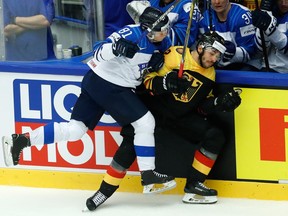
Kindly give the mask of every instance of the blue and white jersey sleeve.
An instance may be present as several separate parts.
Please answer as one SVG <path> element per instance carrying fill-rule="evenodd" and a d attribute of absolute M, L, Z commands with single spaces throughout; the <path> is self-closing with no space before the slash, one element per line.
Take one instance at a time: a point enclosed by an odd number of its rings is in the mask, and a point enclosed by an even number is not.
<path fill-rule="evenodd" d="M 287 40 L 288 34 L 288 13 L 287 13 L 282 17 L 277 17 L 277 27 L 275 31 L 269 36 L 268 37 L 271 42 L 278 50 L 284 54 L 287 54 L 288 46 L 288 38 Z"/>
<path fill-rule="evenodd" d="M 250 58 L 255 52 L 255 43 L 254 38 L 255 32 L 255 28 L 252 23 L 251 11 L 247 8 L 239 4 L 231 3 L 231 8 L 228 13 L 227 20 L 223 22 L 219 21 L 215 11 L 211 8 L 212 22 L 212 30 L 214 30 L 226 40 L 230 41 L 234 43 L 236 47 L 236 52 L 235 56 L 231 59 L 230 63 L 237 62 L 247 62 Z M 209 31 L 210 22 L 209 21 L 209 12 L 205 11 L 203 15 L 204 17 L 200 23 L 200 32 L 203 33 Z"/>
<path fill-rule="evenodd" d="M 288 73 L 288 13 L 284 14 L 286 15 L 280 17 L 276 17 L 277 19 L 277 27 L 276 29 L 268 38 L 271 43 L 271 46 L 269 50 L 268 48 L 268 55 L 269 67 L 274 70 L 281 73 Z"/>
<path fill-rule="evenodd" d="M 192 3 L 192 1 L 190 0 L 182 0 L 176 5 L 168 15 L 170 23 L 171 23 L 171 30 L 169 35 L 172 42 L 172 45 L 183 45 L 185 40 L 186 31 L 188 24 L 190 11 Z M 193 19 L 191 27 L 190 32 L 188 43 L 189 47 L 193 45 L 197 39 L 198 38 L 199 30 L 199 23 L 201 16 L 202 16 L 200 11 L 196 4 L 195 5 L 193 15 Z M 167 9 L 168 9 L 173 5 L 174 1 L 169 4 L 165 6 L 161 6 L 160 1 L 161 0 L 150 0 L 151 6 L 155 7 L 159 9 L 163 12 L 167 11 Z"/>

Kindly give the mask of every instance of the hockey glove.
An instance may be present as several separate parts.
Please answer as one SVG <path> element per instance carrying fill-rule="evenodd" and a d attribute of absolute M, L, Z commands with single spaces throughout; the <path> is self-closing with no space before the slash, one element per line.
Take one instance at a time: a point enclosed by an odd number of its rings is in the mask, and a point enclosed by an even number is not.
<path fill-rule="evenodd" d="M 119 40 L 112 44 L 112 50 L 114 55 L 118 57 L 120 56 L 124 56 L 128 58 L 133 58 L 135 54 L 139 51 L 139 48 L 137 44 L 130 41 L 126 39 L 122 38 L 119 39 Z"/>
<path fill-rule="evenodd" d="M 162 53 L 156 52 L 158 53 L 153 53 L 153 55 L 151 57 L 150 62 L 149 60 L 147 70 L 150 72 L 156 72 L 160 69 L 161 69 L 164 63 L 164 55 Z"/>
<path fill-rule="evenodd" d="M 187 90 L 191 85 L 191 81 L 189 81 L 185 78 L 180 78 L 179 79 L 178 74 L 176 71 L 172 71 L 168 73 L 163 77 L 163 88 L 168 91 L 174 93 L 183 93 L 187 91 Z"/>
<path fill-rule="evenodd" d="M 272 14 L 272 12 L 268 11 L 263 11 L 259 9 L 254 9 L 256 10 L 252 11 L 252 21 L 253 25 L 261 30 L 263 30 L 266 35 L 269 36 L 275 31 L 277 24 L 277 20 Z"/>
<path fill-rule="evenodd" d="M 226 48 L 226 50 L 223 55 L 222 60 L 224 62 L 229 62 L 234 56 L 236 52 L 236 47 L 234 43 L 230 41 L 228 41 L 226 40 L 224 44 Z"/>
<path fill-rule="evenodd" d="M 217 108 L 221 111 L 226 112 L 231 112 L 235 110 L 241 103 L 241 99 L 239 95 L 241 91 L 240 89 L 238 90 L 232 90 L 220 95 L 216 98 L 215 99 L 214 103 Z"/>

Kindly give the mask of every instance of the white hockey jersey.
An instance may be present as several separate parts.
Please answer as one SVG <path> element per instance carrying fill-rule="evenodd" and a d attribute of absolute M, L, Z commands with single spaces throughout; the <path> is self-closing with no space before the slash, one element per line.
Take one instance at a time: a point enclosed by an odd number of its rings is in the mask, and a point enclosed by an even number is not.
<path fill-rule="evenodd" d="M 110 35 L 106 40 L 99 42 L 94 45 L 94 55 L 92 59 L 87 63 L 90 68 L 99 76 L 108 81 L 112 83 L 120 86 L 134 88 L 141 84 L 143 76 L 144 70 L 147 66 L 150 59 L 155 50 L 158 50 L 163 52 L 168 49 L 171 45 L 171 41 L 169 37 L 165 37 L 163 41 L 158 43 L 152 43 L 146 36 L 141 28 L 139 24 L 126 26 Z M 135 55 L 134 57 L 130 59 L 122 56 L 118 57 L 115 56 L 112 51 L 112 43 L 120 39 L 121 37 L 134 42 L 137 43 L 140 49 Z"/>

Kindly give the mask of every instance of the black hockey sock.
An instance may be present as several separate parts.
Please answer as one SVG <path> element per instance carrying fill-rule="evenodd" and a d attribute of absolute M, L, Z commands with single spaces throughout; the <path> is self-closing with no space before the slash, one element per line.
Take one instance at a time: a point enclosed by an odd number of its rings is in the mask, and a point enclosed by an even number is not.
<path fill-rule="evenodd" d="M 109 184 L 103 180 L 100 186 L 99 191 L 105 195 L 106 197 L 107 195 L 107 198 L 113 195 L 113 194 L 119 187 L 120 186 L 116 186 Z"/>

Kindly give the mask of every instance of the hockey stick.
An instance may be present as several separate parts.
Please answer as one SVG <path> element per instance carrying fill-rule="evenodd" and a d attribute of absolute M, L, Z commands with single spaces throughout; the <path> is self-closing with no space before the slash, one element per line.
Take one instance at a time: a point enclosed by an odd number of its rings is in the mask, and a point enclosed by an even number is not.
<path fill-rule="evenodd" d="M 165 18 L 176 6 L 181 0 L 176 0 L 160 17 L 154 22 L 150 28 L 148 28 L 145 30 L 137 41 L 136 43 L 138 44 L 143 38 L 145 36 L 155 28 L 161 21 L 165 19 Z"/>
<path fill-rule="evenodd" d="M 211 4 L 211 0 L 207 0 L 206 3 L 208 5 L 206 5 L 208 12 L 209 18 L 208 16 L 209 20 L 209 29 L 211 33 L 213 30 L 212 15 Z"/>
<path fill-rule="evenodd" d="M 190 32 L 193 18 L 193 14 L 195 5 L 195 1 L 197 0 L 192 0 L 191 9 L 190 7 L 189 17 L 188 26 L 187 26 L 185 38 L 183 48 L 183 53 L 182 53 L 180 65 L 178 73 L 178 77 L 181 78 L 183 75 L 184 65 L 185 63 L 186 49 L 188 45 L 188 41 L 190 36 Z"/>
<path fill-rule="evenodd" d="M 259 29 L 260 31 L 260 37 L 262 42 L 261 46 L 262 44 L 262 47 L 264 59 L 266 71 L 268 72 L 270 71 L 268 57 L 267 50 L 265 44 L 265 40 L 263 31 Z M 256 9 L 259 9 L 258 0 L 255 0 L 255 3 Z"/>

